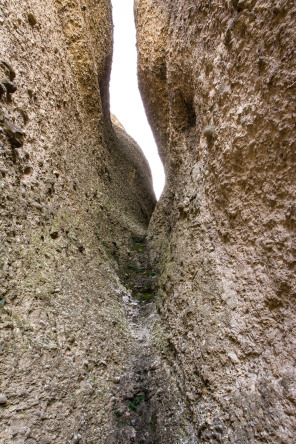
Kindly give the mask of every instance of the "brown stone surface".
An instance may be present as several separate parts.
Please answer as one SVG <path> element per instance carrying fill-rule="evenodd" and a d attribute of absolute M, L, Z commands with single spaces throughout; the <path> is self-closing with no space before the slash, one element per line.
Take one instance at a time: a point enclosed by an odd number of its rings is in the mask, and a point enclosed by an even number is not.
<path fill-rule="evenodd" d="M 0 444 L 93 443 L 179 444 L 210 443 L 295 443 L 295 327 L 296 202 L 295 189 L 295 1 L 283 0 L 185 0 L 135 0 L 138 34 L 139 78 L 142 95 L 167 173 L 167 186 L 150 222 L 147 250 L 146 229 L 155 204 L 150 171 L 141 151 L 114 116 L 110 120 L 108 87 L 112 52 L 112 24 L 110 0 L 70 0 L 31 1 L 3 0 L 0 7 L 0 428 Z"/>
<path fill-rule="evenodd" d="M 126 292 L 117 275 L 118 263 L 129 258 L 132 236 L 143 236 L 155 204 L 150 172 L 145 159 L 136 144 L 121 130 L 112 127 L 109 115 L 108 93 L 109 75 L 112 53 L 112 32 L 111 9 L 109 0 L 93 1 L 32 1 L 2 0 L 0 9 L 0 291 L 0 444 L 37 443 L 111 443 L 116 421 L 113 404 L 114 380 L 129 360 L 128 351 L 133 343 L 122 299 Z"/>
<path fill-rule="evenodd" d="M 295 440 L 296 386 L 295 359 L 295 270 L 296 260 L 295 213 L 296 204 L 295 97 L 295 24 L 296 10 L 294 0 L 193 1 L 135 0 L 138 41 L 140 89 L 167 173 L 167 186 L 154 214 L 149 230 L 152 257 L 161 269 L 158 303 L 164 336 L 163 355 L 172 369 L 191 412 L 198 442 L 249 443 L 259 442 L 293 444 Z"/>

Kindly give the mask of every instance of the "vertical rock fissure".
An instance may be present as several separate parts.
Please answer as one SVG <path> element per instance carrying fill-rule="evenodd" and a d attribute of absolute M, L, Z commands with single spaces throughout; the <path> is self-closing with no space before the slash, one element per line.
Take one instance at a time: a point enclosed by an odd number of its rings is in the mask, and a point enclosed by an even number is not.
<path fill-rule="evenodd" d="M 114 379 L 114 386 L 113 397 L 115 429 L 113 439 L 115 443 L 154 443 L 195 442 L 188 438 L 192 430 L 186 418 L 185 406 L 180 400 L 178 391 L 171 374 L 166 370 L 163 359 L 157 351 L 155 330 L 158 322 L 156 303 L 158 273 L 150 265 L 149 255 L 146 238 L 132 237 L 130 261 L 120 266 L 120 277 L 127 290 L 123 298 L 132 339 L 126 366 L 121 375 Z"/>

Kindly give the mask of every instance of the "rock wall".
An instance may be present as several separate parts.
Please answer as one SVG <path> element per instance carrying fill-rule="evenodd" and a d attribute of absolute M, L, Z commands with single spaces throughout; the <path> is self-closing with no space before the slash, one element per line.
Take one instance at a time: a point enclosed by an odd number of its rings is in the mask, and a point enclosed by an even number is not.
<path fill-rule="evenodd" d="M 140 88 L 166 170 L 167 185 L 149 226 L 150 263 L 147 256 L 145 234 L 155 203 L 149 168 L 137 144 L 128 136 L 116 118 L 110 119 L 108 87 L 112 54 L 112 21 L 110 0 L 51 0 L 47 2 L 3 0 L 0 7 L 0 215 L 0 443 L 9 444 L 156 442 L 293 443 L 295 439 L 296 376 L 295 371 L 295 271 L 296 258 L 295 137 L 295 9 L 294 0 L 135 1 L 138 38 Z M 157 267 L 160 272 L 156 314 L 154 300 Z"/>
<path fill-rule="evenodd" d="M 295 2 L 291 0 L 271 0 L 171 1 L 135 0 L 135 7 L 138 41 L 138 72 L 140 89 L 166 170 L 167 185 L 154 213 L 149 230 L 151 254 L 161 273 L 158 307 L 163 327 L 162 352 L 174 374 L 191 413 L 198 442 L 248 443 L 255 442 L 292 444 L 295 440 L 296 386 L 295 359 L 295 280 L 296 248 L 295 225 L 296 220 L 295 179 L 296 156 L 295 143 Z"/>
<path fill-rule="evenodd" d="M 46 2 L 3 0 L 0 6 L 0 207 L 1 226 L 0 235 L 0 443 L 23 443 L 114 442 L 114 425 L 116 420 L 112 401 L 114 382 L 129 358 L 127 352 L 132 340 L 122 301 L 125 290 L 118 277 L 119 264 L 128 259 L 133 236 L 143 236 L 155 204 L 149 168 L 139 148 L 116 124 L 112 126 L 109 114 L 108 86 L 112 51 L 112 27 L 110 0 L 94 1 L 51 0 Z"/>

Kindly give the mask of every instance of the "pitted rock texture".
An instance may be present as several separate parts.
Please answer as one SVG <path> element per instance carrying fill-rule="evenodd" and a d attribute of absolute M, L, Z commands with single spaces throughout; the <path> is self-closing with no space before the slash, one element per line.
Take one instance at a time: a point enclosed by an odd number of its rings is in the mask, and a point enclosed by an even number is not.
<path fill-rule="evenodd" d="M 140 89 L 167 173 L 167 186 L 155 210 L 149 229 L 149 240 L 153 259 L 161 271 L 157 301 L 167 345 L 162 354 L 174 371 L 177 381 L 191 411 L 198 442 L 248 443 L 275 442 L 290 444 L 295 442 L 296 384 L 295 361 L 295 276 L 296 254 L 295 220 L 296 197 L 295 176 L 296 170 L 295 129 L 295 42 L 296 8 L 293 0 L 171 1 L 135 0 L 135 7 L 138 41 L 138 69 Z"/>
<path fill-rule="evenodd" d="M 31 1 L 3 0 L 0 8 L 0 248 L 0 444 L 35 443 L 105 443 L 114 432 L 114 408 L 111 400 L 113 380 L 129 360 L 128 351 L 132 338 L 122 299 L 125 289 L 118 277 L 119 264 L 129 259 L 132 236 L 143 236 L 155 204 L 150 172 L 141 151 L 123 130 L 112 126 L 109 114 L 108 84 L 112 52 L 112 29 L 111 6 L 109 1 Z"/>

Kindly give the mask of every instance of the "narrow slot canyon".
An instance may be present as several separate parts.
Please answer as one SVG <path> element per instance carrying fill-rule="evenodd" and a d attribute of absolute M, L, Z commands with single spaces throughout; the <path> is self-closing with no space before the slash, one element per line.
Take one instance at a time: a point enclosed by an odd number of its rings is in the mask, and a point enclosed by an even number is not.
<path fill-rule="evenodd" d="M 295 179 L 295 49 L 296 9 L 294 0 L 135 0 L 133 5 L 136 30 L 131 29 L 132 2 L 123 3 L 107 0 L 2 1 L 0 10 L 0 444 L 126 444 L 271 443 L 294 444 L 296 403 L 295 335 L 296 196 Z M 167 179 L 162 193 L 162 173 L 158 163 L 148 167 L 154 137 Z M 147 129 L 143 109 L 137 111 L 136 80 L 153 137 Z M 138 53 L 130 55 L 124 45 L 135 45 Z M 125 19 L 121 37 L 115 35 Z M 123 62 L 122 69 L 116 62 L 120 54 Z"/>
<path fill-rule="evenodd" d="M 140 443 L 179 442 L 186 437 L 186 442 L 195 442 L 187 439 L 190 435 L 194 438 L 194 432 L 189 420 L 189 414 L 176 385 L 172 381 L 172 375 L 165 367 L 160 351 L 164 352 L 161 334 L 161 322 L 157 313 L 155 301 L 157 290 L 158 270 L 151 268 L 146 236 L 141 238 L 133 237 L 129 262 L 123 264 L 120 268 L 120 273 L 121 280 L 127 290 L 123 298 L 132 339 L 133 339 L 127 355 L 127 365 L 122 371 L 121 375 L 114 380 L 115 384 L 113 391 L 113 402 L 115 415 L 114 434 L 110 440 L 115 443 L 132 442 Z"/>

